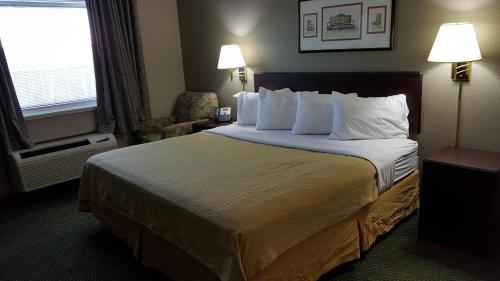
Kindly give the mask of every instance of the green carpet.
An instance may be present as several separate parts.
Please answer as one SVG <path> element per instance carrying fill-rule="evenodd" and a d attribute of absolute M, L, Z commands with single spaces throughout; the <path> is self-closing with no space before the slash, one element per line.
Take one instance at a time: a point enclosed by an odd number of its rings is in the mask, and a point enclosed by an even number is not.
<path fill-rule="evenodd" d="M 13 196 L 0 200 L 0 280 L 26 281 L 61 280 L 170 280 L 161 273 L 142 267 L 133 257 L 126 245 L 118 239 L 90 214 L 77 212 L 77 182 L 67 184 L 18 196 Z M 471 256 L 427 242 L 416 240 L 417 224 L 417 215 L 413 215 L 378 243 L 359 261 L 352 262 L 334 270 L 320 280 L 454 280 L 500 280 L 500 264 Z"/>

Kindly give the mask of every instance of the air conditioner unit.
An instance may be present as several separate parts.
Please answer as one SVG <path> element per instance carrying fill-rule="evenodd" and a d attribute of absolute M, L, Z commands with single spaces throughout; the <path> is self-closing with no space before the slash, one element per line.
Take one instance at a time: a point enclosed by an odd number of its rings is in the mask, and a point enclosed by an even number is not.
<path fill-rule="evenodd" d="M 17 184 L 19 191 L 26 192 L 71 180 L 81 177 L 84 165 L 88 158 L 94 155 L 117 148 L 117 143 L 115 137 L 111 134 L 93 134 L 51 142 L 38 145 L 31 149 L 21 150 L 11 153 L 11 158 L 14 164 L 13 166 L 17 175 Z"/>

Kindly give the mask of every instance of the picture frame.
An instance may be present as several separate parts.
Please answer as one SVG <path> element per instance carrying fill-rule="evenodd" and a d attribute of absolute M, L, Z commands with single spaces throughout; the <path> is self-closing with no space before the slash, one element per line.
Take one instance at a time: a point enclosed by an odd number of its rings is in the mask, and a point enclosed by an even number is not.
<path fill-rule="evenodd" d="M 363 6 L 361 2 L 342 4 L 322 7 L 322 41 L 334 41 L 357 40 L 361 40 L 362 36 L 362 14 Z"/>
<path fill-rule="evenodd" d="M 369 51 L 392 50 L 393 45 L 395 10 L 396 0 L 299 0 L 299 53 L 318 52 L 363 51 Z"/>
<path fill-rule="evenodd" d="M 304 14 L 302 18 L 303 20 L 303 31 L 302 36 L 305 38 L 313 38 L 318 36 L 318 29 L 317 31 L 318 25 L 318 13 L 307 13 L 309 14 Z"/>
<path fill-rule="evenodd" d="M 387 16 L 387 7 L 386 5 L 382 5 L 380 6 L 376 6 L 368 7 L 367 12 L 367 34 L 371 34 L 384 33 L 386 32 Z"/>

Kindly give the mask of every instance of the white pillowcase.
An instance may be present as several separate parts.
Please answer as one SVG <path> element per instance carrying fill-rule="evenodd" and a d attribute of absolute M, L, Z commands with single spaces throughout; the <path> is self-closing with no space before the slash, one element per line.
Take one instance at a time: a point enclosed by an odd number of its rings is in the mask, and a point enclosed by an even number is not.
<path fill-rule="evenodd" d="M 241 125 L 253 125 L 257 123 L 258 100 L 259 94 L 254 92 L 248 92 L 244 91 L 233 95 L 237 100 L 237 119 L 236 124 Z"/>
<path fill-rule="evenodd" d="M 314 134 L 330 134 L 332 129 L 333 111 L 333 100 L 332 95 L 343 95 L 344 94 L 334 91 L 333 91 L 331 95 L 323 94 L 316 94 L 298 93 L 298 100 L 296 116 L 296 120 L 291 133 L 295 135 Z M 356 92 L 347 95 L 357 96 Z"/>
<path fill-rule="evenodd" d="M 288 130 L 292 129 L 295 119 L 297 104 L 297 95 L 288 88 L 276 91 L 269 90 L 262 87 L 259 90 L 258 107 L 256 129 L 260 130 L 271 129 L 277 129 Z"/>
<path fill-rule="evenodd" d="M 406 138 L 409 136 L 409 123 L 407 119 L 409 112 L 406 102 L 406 96 L 402 94 L 386 97 L 374 97 L 364 98 L 349 96 L 333 96 L 333 121 L 332 130 L 329 139 L 343 140 L 362 139 Z"/>

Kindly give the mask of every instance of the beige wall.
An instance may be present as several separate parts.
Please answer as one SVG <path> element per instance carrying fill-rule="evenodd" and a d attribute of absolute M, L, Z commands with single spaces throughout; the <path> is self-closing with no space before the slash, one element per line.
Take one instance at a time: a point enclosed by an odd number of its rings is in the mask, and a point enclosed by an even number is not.
<path fill-rule="evenodd" d="M 185 90 L 184 74 L 183 69 L 181 46 L 177 13 L 177 5 L 175 0 L 138 0 L 139 16 L 141 28 L 145 63 L 149 89 L 152 114 L 153 118 L 163 117 L 171 115 L 177 96 Z"/>
<path fill-rule="evenodd" d="M 175 0 L 138 0 L 138 10 L 141 29 L 146 70 L 152 112 L 153 118 L 162 117 L 171 115 L 173 105 L 178 95 L 184 91 L 184 78 L 177 12 L 177 5 Z M 94 111 L 90 111 L 46 118 L 27 120 L 28 130 L 33 141 L 39 142 L 92 132 L 96 130 Z"/>
<path fill-rule="evenodd" d="M 241 86 L 237 80 L 230 82 L 226 71 L 216 70 L 220 44 L 239 43 L 247 63 L 252 71 L 264 72 L 287 71 L 349 71 L 418 70 L 424 73 L 422 131 L 419 138 L 422 157 L 454 142 L 458 86 L 450 80 L 450 64 L 426 62 L 427 57 L 440 24 L 445 22 L 472 21 L 475 26 L 484 60 L 473 63 L 472 81 L 464 85 L 462 109 L 462 129 L 460 139 L 463 146 L 500 151 L 500 34 L 497 29 L 500 18 L 500 0 L 397 0 L 394 47 L 393 51 L 321 53 L 298 54 L 298 9 L 297 0 L 211 0 L 179 0 L 178 4 L 186 84 L 186 88 L 196 90 L 213 90 L 219 94 L 223 105 L 236 107 L 231 95 L 241 90 Z M 249 88 L 253 89 L 253 82 L 250 78 Z"/>

